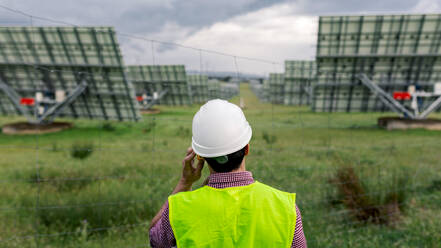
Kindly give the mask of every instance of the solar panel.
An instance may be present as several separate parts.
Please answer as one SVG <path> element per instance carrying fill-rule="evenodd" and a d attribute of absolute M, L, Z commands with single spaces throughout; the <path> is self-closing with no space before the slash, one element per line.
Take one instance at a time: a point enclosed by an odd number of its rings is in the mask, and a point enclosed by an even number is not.
<path fill-rule="evenodd" d="M 187 75 L 187 81 L 190 86 L 191 90 L 191 94 L 192 102 L 195 103 L 204 103 L 209 100 L 208 81 L 208 76 L 204 75 Z"/>
<path fill-rule="evenodd" d="M 167 105 L 186 105 L 191 104 L 189 84 L 187 82 L 187 78 L 184 65 L 135 65 L 133 66 L 127 66 L 128 76 L 134 85 L 137 96 L 140 96 L 144 94 L 151 96 L 165 92 L 167 93 L 158 101 L 158 104 Z"/>
<path fill-rule="evenodd" d="M 406 86 L 414 84 L 425 85 L 441 81 L 441 14 L 429 14 L 427 15 L 388 15 L 366 16 L 332 16 L 320 17 L 317 47 L 317 67 L 318 71 L 317 78 L 318 83 L 323 84 L 329 83 L 338 85 L 332 86 L 339 88 L 338 84 L 343 84 L 341 91 L 349 91 L 346 96 L 353 97 L 352 90 L 358 90 L 359 81 L 356 76 L 362 72 L 375 83 L 384 84 L 384 90 L 390 94 L 402 88 L 402 83 Z M 353 107 L 337 108 L 334 110 L 349 110 Z M 366 111 L 376 111 L 379 109 L 367 107 Z M 348 97 L 347 102 L 351 104 L 352 100 Z M 363 105 L 369 106 L 371 105 L 363 103 Z"/>
<path fill-rule="evenodd" d="M 23 114 L 10 98 L 11 92 L 22 99 L 33 100 L 38 106 L 31 104 L 22 107 L 32 115 L 34 107 L 41 114 L 55 103 L 59 103 L 76 91 L 85 82 L 85 89 L 73 102 L 58 112 L 59 116 L 78 118 L 126 120 L 136 120 L 140 117 L 132 86 L 127 80 L 124 73 L 122 56 L 115 35 L 114 29 L 110 27 L 0 27 L 0 78 L 3 88 L 10 89 L 9 94 L 4 90 L 0 90 L 0 113 L 4 115 L 17 114 Z"/>
<path fill-rule="evenodd" d="M 284 80 L 285 84 L 284 91 L 284 104 L 289 105 L 308 105 L 310 97 L 311 91 L 311 85 L 316 75 L 316 65 L 315 61 L 304 61 L 301 60 L 297 61 L 285 61 L 285 76 Z"/>
<path fill-rule="evenodd" d="M 270 73 L 268 82 L 269 86 L 269 94 L 270 102 L 276 104 L 283 104 L 284 102 L 284 73 Z"/>

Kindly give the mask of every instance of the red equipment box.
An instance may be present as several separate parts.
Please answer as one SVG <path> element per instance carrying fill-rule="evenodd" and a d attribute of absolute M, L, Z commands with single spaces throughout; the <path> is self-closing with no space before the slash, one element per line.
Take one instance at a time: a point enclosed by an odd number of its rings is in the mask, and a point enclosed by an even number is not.
<path fill-rule="evenodd" d="M 408 92 L 394 92 L 393 94 L 393 98 L 396 100 L 410 100 L 411 98 L 411 94 Z"/>
<path fill-rule="evenodd" d="M 33 106 L 35 104 L 35 100 L 32 98 L 21 98 L 20 100 L 20 104 L 22 105 Z"/>

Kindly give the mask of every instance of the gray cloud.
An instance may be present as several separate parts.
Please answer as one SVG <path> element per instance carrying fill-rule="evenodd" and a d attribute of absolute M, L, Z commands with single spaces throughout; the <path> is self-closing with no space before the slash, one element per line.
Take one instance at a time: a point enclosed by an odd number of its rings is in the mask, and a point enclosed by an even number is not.
<path fill-rule="evenodd" d="M 43 16 L 83 25 L 108 25 L 115 26 L 119 31 L 129 33 L 153 34 L 161 32 L 167 25 L 174 24 L 186 29 L 189 35 L 198 30 L 229 19 L 234 17 L 282 3 L 289 3 L 296 6 L 295 14 L 308 15 L 313 15 L 394 11 L 408 11 L 417 5 L 419 1 L 407 0 L 369 1 L 360 0 L 356 1 L 352 0 L 298 0 L 294 1 L 284 0 L 147 0 L 133 0 L 115 1 L 93 0 L 71 0 L 67 1 L 51 0 L 2 0 L 1 4 L 22 10 L 38 16 Z M 6 25 L 10 19 L 15 23 L 26 23 L 30 21 L 25 17 L 5 12 L 0 20 Z M 35 21 L 37 24 L 48 25 L 49 23 Z"/>
<path fill-rule="evenodd" d="M 314 54 L 314 25 L 310 26 L 311 30 L 308 34 L 303 33 L 302 27 L 294 24 L 302 16 L 310 16 L 304 20 L 314 21 L 318 15 L 344 14 L 367 14 L 391 12 L 401 13 L 441 11 L 439 0 L 390 0 L 386 1 L 340 0 L 187 0 L 133 0 L 115 1 L 93 0 L 68 0 L 64 1 L 54 0 L 0 0 L 0 4 L 35 15 L 77 24 L 91 26 L 114 26 L 119 32 L 130 33 L 155 39 L 243 55 L 261 57 L 272 60 L 282 61 L 288 58 L 312 58 Z M 155 52 L 159 61 L 166 63 L 187 63 L 193 68 L 199 67 L 199 58 L 195 52 L 168 45 L 155 44 Z M 128 63 L 151 63 L 151 43 L 121 36 L 118 37 Z M 29 25 L 31 20 L 27 17 L 0 9 L 0 25 Z M 220 68 L 231 59 L 222 59 L 211 57 L 206 67 Z M 34 19 L 33 25 L 57 25 L 53 23 Z M 270 69 L 265 66 L 256 66 L 257 70 Z M 299 35 L 307 36 L 306 40 L 299 40 Z M 253 70 L 251 63 L 248 69 Z"/>
<path fill-rule="evenodd" d="M 313 1 L 301 0 L 296 2 L 297 5 L 299 5 L 299 9 L 298 13 L 312 15 L 344 14 L 372 13 L 391 12 L 399 12 L 408 11 L 412 9 L 418 2 L 413 0 L 399 0 L 377 1 L 353 0 L 325 0 Z"/>
<path fill-rule="evenodd" d="M 283 2 L 288 0 L 270 0 L 266 1 L 248 0 L 224 0 L 218 1 L 196 0 L 152 0 L 148 1 L 134 0 L 117 1 L 81 0 L 62 1 L 54 0 L 44 0 L 40 1 L 30 0 L 7 0 L 0 3 L 2 4 L 25 11 L 34 15 L 50 17 L 79 24 L 88 25 L 110 25 L 114 26 L 119 30 L 130 33 L 143 33 L 148 34 L 160 31 L 163 27 L 169 23 L 176 23 L 180 26 L 196 30 L 230 18 L 235 16 Z"/>

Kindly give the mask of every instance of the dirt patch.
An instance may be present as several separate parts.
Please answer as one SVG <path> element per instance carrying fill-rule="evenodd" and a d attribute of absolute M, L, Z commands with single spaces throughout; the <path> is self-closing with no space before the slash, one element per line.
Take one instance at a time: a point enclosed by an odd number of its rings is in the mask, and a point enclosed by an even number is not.
<path fill-rule="evenodd" d="M 382 128 L 384 128 L 388 130 L 397 130 L 416 129 L 439 130 L 441 130 L 441 119 L 437 119 L 431 118 L 419 120 L 407 119 L 399 117 L 383 117 L 378 119 L 378 126 Z"/>
<path fill-rule="evenodd" d="M 143 114 L 159 114 L 161 111 L 158 109 L 153 108 L 149 109 L 143 109 L 140 111 L 142 115 Z"/>
<path fill-rule="evenodd" d="M 7 124 L 2 127 L 2 131 L 4 134 L 13 135 L 39 134 L 58 132 L 64 130 L 69 129 L 73 127 L 73 124 L 68 122 L 55 122 L 47 124 L 34 124 L 26 122 L 17 122 L 15 123 Z"/>

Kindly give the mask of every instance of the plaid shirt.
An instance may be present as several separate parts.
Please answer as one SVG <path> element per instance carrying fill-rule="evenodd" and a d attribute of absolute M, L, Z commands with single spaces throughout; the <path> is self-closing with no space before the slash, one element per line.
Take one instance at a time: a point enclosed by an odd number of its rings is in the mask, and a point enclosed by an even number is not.
<path fill-rule="evenodd" d="M 176 245 L 176 240 L 174 236 L 173 231 L 170 224 L 169 217 L 169 209 L 167 205 L 161 217 L 157 223 L 150 229 L 150 243 L 152 247 L 158 248 L 175 247 Z M 254 182 L 251 172 L 245 171 L 246 172 L 224 173 L 216 173 L 209 176 L 207 187 L 208 186 L 215 188 L 222 188 L 244 186 L 248 185 Z M 295 225 L 295 232 L 293 240 L 291 247 L 294 248 L 303 247 L 307 247 L 302 224 L 301 214 L 299 209 L 296 204 L 296 209 L 297 217 Z"/>

